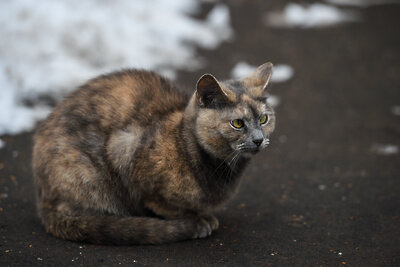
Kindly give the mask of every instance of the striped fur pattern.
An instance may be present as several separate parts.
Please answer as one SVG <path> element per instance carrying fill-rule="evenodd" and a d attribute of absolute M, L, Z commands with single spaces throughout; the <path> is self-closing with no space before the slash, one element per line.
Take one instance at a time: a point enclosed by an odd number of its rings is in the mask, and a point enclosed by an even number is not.
<path fill-rule="evenodd" d="M 266 63 L 245 79 L 220 82 L 209 73 L 201 77 L 192 96 L 184 94 L 170 81 L 154 73 L 141 70 L 126 70 L 101 76 L 86 83 L 60 103 L 46 120 L 38 127 L 34 137 L 33 170 L 37 193 L 37 207 L 39 216 L 47 232 L 61 239 L 102 244 L 159 244 L 209 236 L 219 225 L 217 218 L 211 214 L 234 195 L 240 182 L 240 176 L 251 157 L 267 145 L 275 124 L 274 112 L 266 101 L 265 91 L 272 71 L 272 64 Z M 231 122 L 236 119 L 243 120 L 244 126 L 240 129 L 235 128 Z M 269 119 L 261 126 L 259 120 L 264 113 Z"/>

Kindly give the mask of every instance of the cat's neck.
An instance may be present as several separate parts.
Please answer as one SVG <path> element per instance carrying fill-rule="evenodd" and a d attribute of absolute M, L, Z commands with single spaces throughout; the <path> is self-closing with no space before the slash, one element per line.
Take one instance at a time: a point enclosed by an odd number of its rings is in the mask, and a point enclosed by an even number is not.
<path fill-rule="evenodd" d="M 181 140 L 183 141 L 184 146 L 183 146 L 185 150 L 193 164 L 196 164 L 196 162 L 199 157 L 199 145 L 195 133 L 196 112 L 195 99 L 194 95 L 190 100 L 184 112 L 181 123 L 179 132 Z"/>
<path fill-rule="evenodd" d="M 196 121 L 196 106 L 195 99 L 192 98 L 189 103 L 184 113 L 177 133 L 181 141 L 177 143 L 183 161 L 188 162 L 190 168 L 193 176 L 201 188 L 203 188 L 204 198 L 203 202 L 213 206 L 217 206 L 229 199 L 237 189 L 240 183 L 240 176 L 249 160 L 239 155 L 235 158 L 231 159 L 226 158 L 222 159 L 217 157 L 201 145 L 195 131 Z"/>

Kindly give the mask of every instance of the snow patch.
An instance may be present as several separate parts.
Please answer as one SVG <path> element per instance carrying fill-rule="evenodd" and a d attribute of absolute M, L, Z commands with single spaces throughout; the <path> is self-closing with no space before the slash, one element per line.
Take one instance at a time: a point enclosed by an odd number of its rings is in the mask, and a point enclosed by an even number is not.
<path fill-rule="evenodd" d="M 2 149 L 3 148 L 5 144 L 3 140 L 1 138 L 0 141 L 0 149 Z"/>
<path fill-rule="evenodd" d="M 273 67 L 273 73 L 271 78 L 271 82 L 277 82 L 275 83 L 284 82 L 292 78 L 294 74 L 294 71 L 292 67 L 288 65 L 284 64 L 278 64 Z M 257 66 L 254 66 L 249 64 L 245 62 L 238 62 L 234 67 L 231 72 L 231 77 L 235 79 L 239 79 L 245 77 L 255 70 L 256 70 Z"/>
<path fill-rule="evenodd" d="M 285 82 L 292 78 L 294 74 L 294 70 L 291 66 L 283 64 L 279 64 L 274 67 L 273 73 L 271 78 L 271 82 L 275 82 L 277 83 L 281 82 Z"/>
<path fill-rule="evenodd" d="M 255 70 L 256 70 L 257 67 L 249 64 L 245 62 L 238 62 L 234 67 L 231 72 L 231 77 L 235 79 L 240 79 L 245 77 Z"/>
<path fill-rule="evenodd" d="M 275 108 L 276 107 L 281 103 L 280 97 L 276 96 L 277 95 L 268 94 L 267 101 L 267 103 L 271 106 Z"/>
<path fill-rule="evenodd" d="M 20 132 L 25 131 L 31 130 L 34 126 L 35 122 L 44 118 L 49 114 L 51 109 L 48 107 L 43 106 L 27 107 L 21 103 L 22 99 L 18 98 L 18 95 L 21 95 L 20 88 L 14 88 L 10 83 L 9 79 L 7 79 L 7 72 L 6 67 L 2 63 L 4 63 L 0 61 L 0 84 L 1 88 L 0 95 L 0 105 L 1 109 L 0 116 L 0 135 L 7 134 L 16 134 Z"/>
<path fill-rule="evenodd" d="M 390 155 L 397 154 L 399 150 L 397 145 L 385 144 L 374 144 L 371 146 L 371 150 L 375 153 L 381 155 Z"/>
<path fill-rule="evenodd" d="M 264 19 L 264 23 L 269 26 L 278 27 L 286 27 L 290 28 L 293 27 L 310 28 L 327 27 L 346 22 L 360 21 L 360 16 L 358 12 L 345 10 L 340 9 L 336 7 L 320 3 L 316 3 L 309 5 L 302 5 L 294 3 L 288 3 L 282 12 L 272 12 L 267 14 Z"/>
<path fill-rule="evenodd" d="M 400 1 L 396 0 L 324 0 L 327 2 L 331 4 L 347 6 L 364 7 L 366 7 L 374 5 L 395 4 L 400 4 Z"/>
<path fill-rule="evenodd" d="M 0 17 L 0 105 L 2 109 L 0 115 L 0 134 L 9 133 L 13 134 L 32 129 L 36 121 L 42 119 L 50 112 L 50 108 L 37 106 L 28 107 L 23 104 L 26 100 L 33 101 L 41 96 L 48 95 L 57 98 L 64 96 L 86 80 L 102 73 L 126 67 L 152 69 L 174 78 L 177 69 L 193 70 L 201 66 L 203 60 L 196 55 L 196 46 L 208 49 L 214 49 L 222 42 L 232 38 L 233 32 L 230 26 L 230 16 L 228 6 L 218 3 L 210 12 L 204 21 L 195 19 L 189 15 L 199 12 L 200 2 L 193 0 L 145 0 L 139 1 L 121 0 L 117 1 L 77 0 L 62 1 L 44 0 L 14 0 L 12 1 L 0 1 L 0 8 L 3 12 Z"/>
<path fill-rule="evenodd" d="M 230 23 L 230 14 L 229 9 L 226 5 L 222 4 L 218 4 L 213 8 L 207 16 L 206 22 L 213 31 L 215 35 L 220 38 L 214 38 L 214 45 L 205 45 L 205 47 L 212 48 L 216 48 L 222 40 L 230 40 L 233 36 L 233 30 L 229 27 Z"/>

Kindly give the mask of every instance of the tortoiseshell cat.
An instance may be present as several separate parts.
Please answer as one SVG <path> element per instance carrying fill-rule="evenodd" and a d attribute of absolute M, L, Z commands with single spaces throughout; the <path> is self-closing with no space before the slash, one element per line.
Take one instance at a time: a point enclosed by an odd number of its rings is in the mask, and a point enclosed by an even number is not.
<path fill-rule="evenodd" d="M 170 81 L 151 72 L 136 70 L 127 70 L 98 77 L 79 88 L 56 107 L 51 115 L 38 128 L 34 138 L 33 163 L 34 176 L 37 188 L 37 206 L 39 215 L 46 231 L 57 237 L 69 240 L 108 244 L 157 244 L 205 237 L 218 228 L 219 222 L 211 213 L 229 199 L 237 190 L 241 175 L 249 159 L 257 152 L 268 145 L 275 123 L 274 110 L 266 103 L 266 87 L 272 73 L 272 63 L 266 63 L 244 79 L 219 82 L 210 74 L 203 75 L 198 81 L 195 93 L 190 97 L 178 90 Z"/>

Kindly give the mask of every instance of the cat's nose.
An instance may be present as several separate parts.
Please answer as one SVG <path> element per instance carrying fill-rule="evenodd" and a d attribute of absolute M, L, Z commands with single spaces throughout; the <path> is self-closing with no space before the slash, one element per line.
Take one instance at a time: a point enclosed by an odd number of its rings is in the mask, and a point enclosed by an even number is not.
<path fill-rule="evenodd" d="M 263 140 L 264 139 L 254 139 L 253 141 L 254 145 L 255 143 L 258 148 L 261 144 L 262 144 Z"/>

